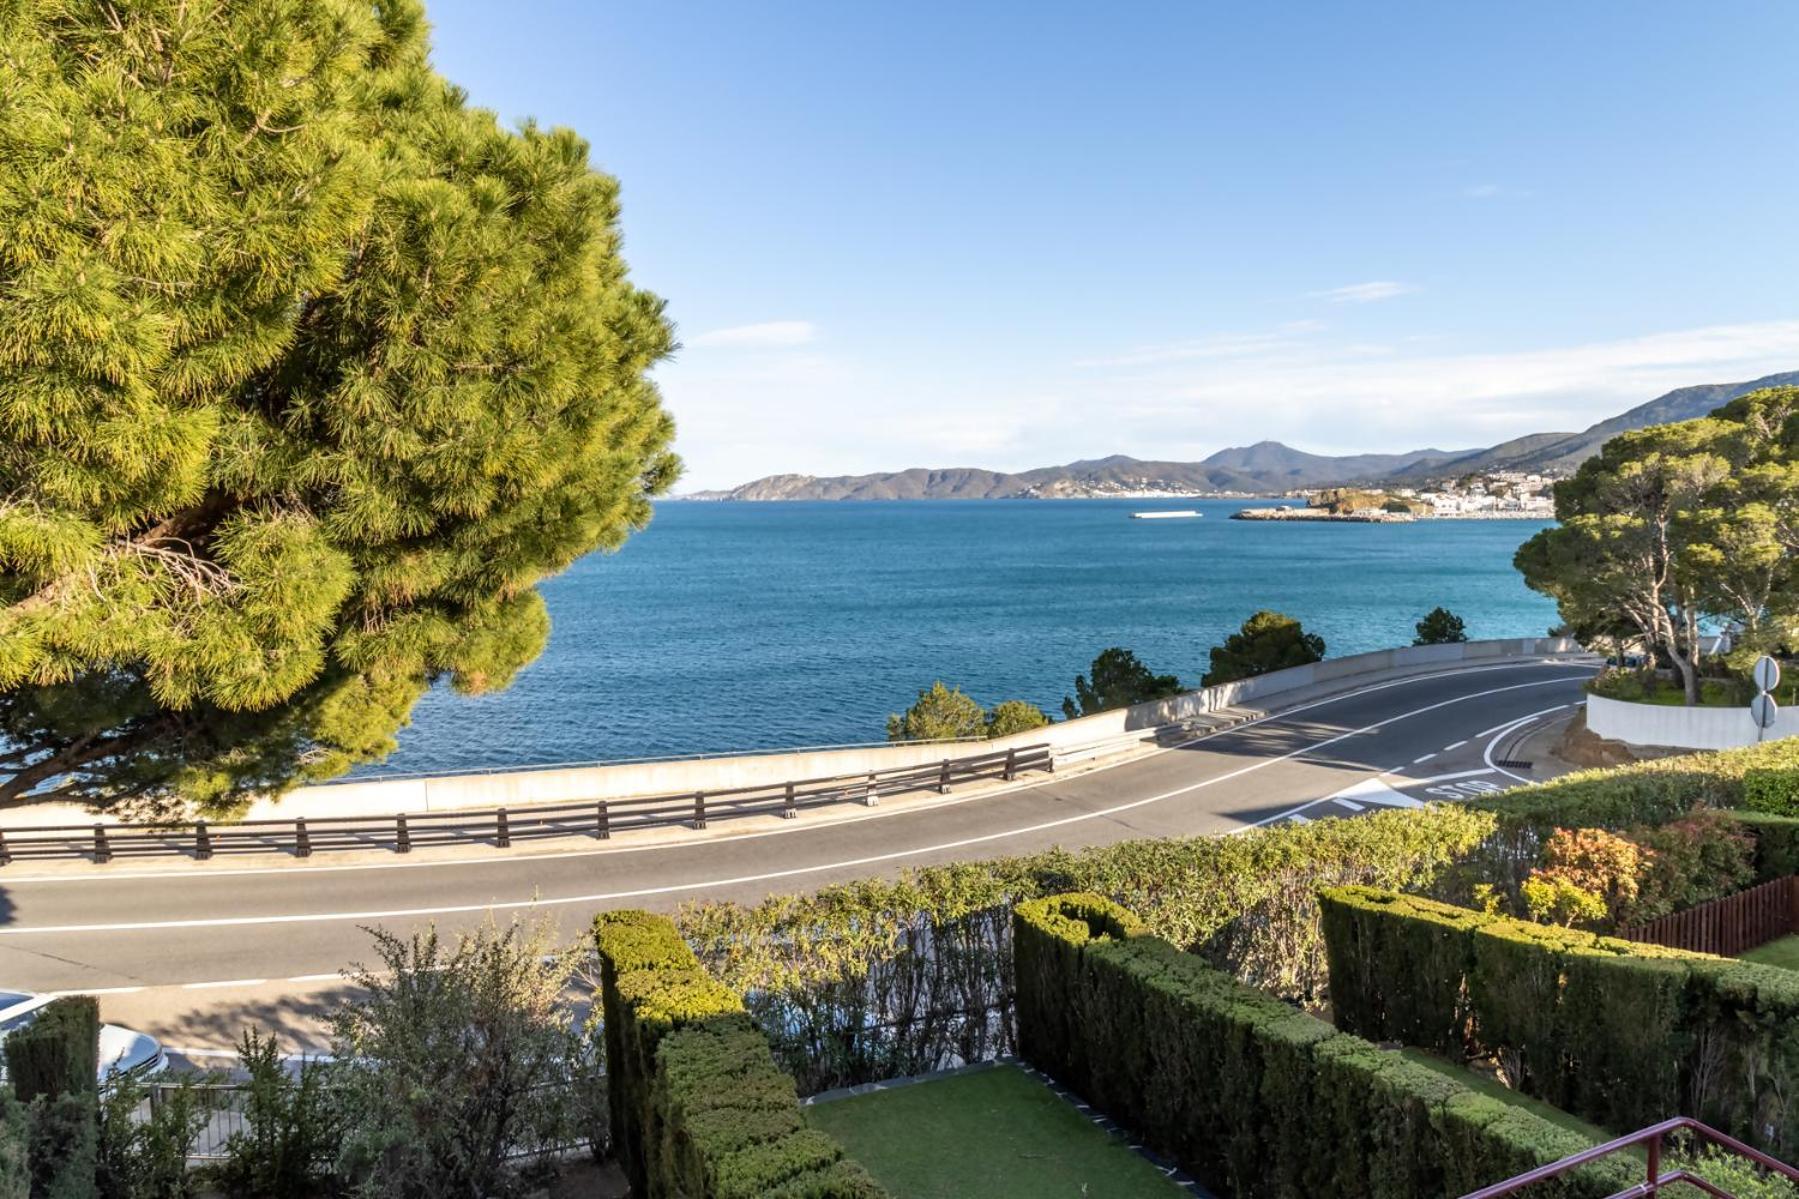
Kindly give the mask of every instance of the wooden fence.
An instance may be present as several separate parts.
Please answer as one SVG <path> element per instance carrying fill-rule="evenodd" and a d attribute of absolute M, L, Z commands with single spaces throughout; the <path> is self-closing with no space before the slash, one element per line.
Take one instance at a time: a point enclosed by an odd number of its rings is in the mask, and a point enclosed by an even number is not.
<path fill-rule="evenodd" d="M 1799 874 L 1780 879 L 1643 924 L 1620 928 L 1620 938 L 1685 950 L 1734 957 L 1788 934 L 1799 933 Z"/>

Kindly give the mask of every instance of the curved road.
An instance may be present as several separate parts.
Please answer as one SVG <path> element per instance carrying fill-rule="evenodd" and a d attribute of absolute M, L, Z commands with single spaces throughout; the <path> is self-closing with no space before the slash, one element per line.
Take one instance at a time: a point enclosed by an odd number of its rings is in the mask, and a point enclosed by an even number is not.
<path fill-rule="evenodd" d="M 701 896 L 744 900 L 917 865 L 1155 836 L 1229 833 L 1262 824 L 1337 816 L 1496 789 L 1527 777 L 1502 757 L 1519 732 L 1570 713 L 1592 668 L 1581 663 L 1537 661 L 1404 679 L 1319 701 L 1175 748 L 998 794 L 811 825 L 802 818 L 774 832 L 713 836 L 684 845 L 598 847 L 572 852 L 486 851 L 479 857 L 339 865 L 256 865 L 243 859 L 148 869 L 125 864 L 34 875 L 17 866 L 0 871 L 0 987 L 141 994 L 139 1000 L 109 1004 L 109 1017 L 150 1024 L 143 1001 L 170 988 L 278 998 L 334 975 L 348 961 L 369 956 L 365 924 L 404 930 L 434 920 L 446 928 L 536 908 L 552 915 L 571 937 L 599 909 L 621 906 L 669 907 Z M 228 1045 L 236 1035 L 221 1026 L 216 1037 Z"/>

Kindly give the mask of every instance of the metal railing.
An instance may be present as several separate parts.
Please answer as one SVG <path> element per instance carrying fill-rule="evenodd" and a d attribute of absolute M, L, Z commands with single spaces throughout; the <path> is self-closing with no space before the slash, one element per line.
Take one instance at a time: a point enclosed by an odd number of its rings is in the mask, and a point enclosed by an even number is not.
<path fill-rule="evenodd" d="M 757 816 L 794 817 L 809 809 L 852 802 L 874 807 L 882 797 L 932 791 L 946 794 L 954 785 L 986 780 L 1012 781 L 1025 772 L 1055 770 L 1052 747 L 1042 744 L 867 772 L 738 788 L 488 809 L 367 816 L 248 820 L 234 823 L 192 822 L 139 825 L 63 825 L 0 831 L 0 867 L 21 860 L 84 858 L 103 864 L 122 857 L 185 856 L 200 860 L 234 854 L 284 853 L 303 858 L 316 852 L 382 849 L 404 854 L 416 848 L 484 844 L 504 849 L 519 841 L 574 836 L 607 839 L 615 832 L 665 827 L 707 828 L 712 820 Z"/>
<path fill-rule="evenodd" d="M 1770 1173 L 1799 1183 L 1799 1170 L 1690 1117 L 1676 1117 L 1569 1156 L 1506 1181 L 1468 1193 L 1461 1199 L 1492 1199 L 1512 1195 L 1536 1183 L 1556 1178 L 1599 1160 L 1641 1146 L 1647 1147 L 1645 1180 L 1612 1195 L 1608 1199 L 1632 1199 L 1660 1194 L 1663 1189 L 1685 1183 L 1719 1199 L 1735 1199 L 1731 1194 L 1682 1166 L 1664 1172 L 1661 1162 L 1665 1139 L 1672 1133 L 1683 1132 L 1751 1162 Z"/>

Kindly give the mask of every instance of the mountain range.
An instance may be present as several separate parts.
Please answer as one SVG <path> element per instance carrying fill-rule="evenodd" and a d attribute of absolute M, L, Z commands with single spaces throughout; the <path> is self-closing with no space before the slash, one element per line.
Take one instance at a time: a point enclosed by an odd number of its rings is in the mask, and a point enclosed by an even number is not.
<path fill-rule="evenodd" d="M 1531 434 L 1489 447 L 1466 450 L 1424 449 L 1392 454 L 1316 455 L 1272 441 L 1224 449 L 1198 462 L 1149 461 L 1118 455 L 1017 472 L 1003 472 L 974 468 L 925 468 L 852 476 L 772 475 L 728 490 L 692 493 L 682 498 L 742 501 L 1057 498 L 1136 492 L 1217 493 L 1267 493 L 1350 484 L 1410 484 L 1504 470 L 1560 476 L 1570 472 L 1613 436 L 1627 430 L 1703 416 L 1743 394 L 1766 387 L 1799 384 L 1799 370 L 1745 382 L 1682 387 L 1581 431 Z"/>

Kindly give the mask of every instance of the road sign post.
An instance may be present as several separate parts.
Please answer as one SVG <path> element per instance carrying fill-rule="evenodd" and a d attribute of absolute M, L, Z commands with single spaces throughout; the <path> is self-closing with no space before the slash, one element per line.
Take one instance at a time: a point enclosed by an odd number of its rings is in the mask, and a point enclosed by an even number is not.
<path fill-rule="evenodd" d="M 1767 730 L 1773 726 L 1778 716 L 1778 704 L 1770 693 L 1779 685 L 1781 674 L 1779 664 L 1771 657 L 1764 655 L 1755 663 L 1751 675 L 1758 691 L 1750 704 L 1750 715 L 1757 728 L 1757 742 L 1764 740 Z"/>

